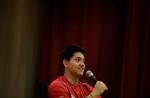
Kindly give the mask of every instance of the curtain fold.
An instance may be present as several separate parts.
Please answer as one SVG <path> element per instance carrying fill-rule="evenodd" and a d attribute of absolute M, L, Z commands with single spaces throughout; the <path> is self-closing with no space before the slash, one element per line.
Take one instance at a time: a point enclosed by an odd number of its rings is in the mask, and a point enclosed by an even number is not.
<path fill-rule="evenodd" d="M 48 86 L 50 82 L 58 77 L 62 71 L 60 68 L 59 55 L 61 51 L 66 45 L 71 44 L 79 44 L 87 50 L 86 61 L 87 69 L 89 68 L 93 70 L 98 79 L 104 81 L 108 86 L 109 90 L 102 96 L 105 98 L 149 98 L 148 92 L 149 84 L 149 73 L 150 44 L 149 46 L 150 38 L 150 29 L 149 31 L 150 23 L 149 17 L 150 15 L 150 8 L 149 6 L 150 2 L 145 0 L 95 0 L 77 1 L 79 0 L 65 1 L 51 0 L 47 5 L 48 7 L 47 14 L 45 17 L 45 30 L 42 35 L 41 46 L 40 44 L 39 71 L 39 78 L 38 80 L 39 84 L 44 84 Z M 89 82 L 85 76 L 82 80 Z"/>

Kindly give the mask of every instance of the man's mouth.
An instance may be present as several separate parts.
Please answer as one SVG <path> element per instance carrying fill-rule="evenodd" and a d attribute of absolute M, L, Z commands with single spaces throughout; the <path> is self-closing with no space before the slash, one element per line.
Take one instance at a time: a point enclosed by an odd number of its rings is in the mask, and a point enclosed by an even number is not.
<path fill-rule="evenodd" d="M 79 68 L 80 71 L 84 71 L 85 68 Z"/>

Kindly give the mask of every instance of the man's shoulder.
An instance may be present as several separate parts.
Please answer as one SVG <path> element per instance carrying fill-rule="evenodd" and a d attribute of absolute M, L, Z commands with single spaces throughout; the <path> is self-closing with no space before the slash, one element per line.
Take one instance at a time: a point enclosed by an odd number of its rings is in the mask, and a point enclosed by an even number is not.
<path fill-rule="evenodd" d="M 62 95 L 67 93 L 68 91 L 67 87 L 65 86 L 67 86 L 65 82 L 64 83 L 63 78 L 62 80 L 60 76 L 59 78 L 58 78 L 50 83 L 48 87 L 48 90 L 49 96 L 53 95 L 57 95 L 61 94 Z"/>
<path fill-rule="evenodd" d="M 66 84 L 62 78 L 63 77 L 58 77 L 58 78 L 51 82 L 49 86 L 50 87 L 65 87 L 66 85 Z"/>

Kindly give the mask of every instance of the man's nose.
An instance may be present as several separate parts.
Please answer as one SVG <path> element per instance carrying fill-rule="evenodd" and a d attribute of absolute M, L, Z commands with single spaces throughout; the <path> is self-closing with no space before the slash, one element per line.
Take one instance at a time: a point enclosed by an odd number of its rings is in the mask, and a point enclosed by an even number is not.
<path fill-rule="evenodd" d="M 83 62 L 81 62 L 80 65 L 81 67 L 85 67 L 85 63 Z"/>

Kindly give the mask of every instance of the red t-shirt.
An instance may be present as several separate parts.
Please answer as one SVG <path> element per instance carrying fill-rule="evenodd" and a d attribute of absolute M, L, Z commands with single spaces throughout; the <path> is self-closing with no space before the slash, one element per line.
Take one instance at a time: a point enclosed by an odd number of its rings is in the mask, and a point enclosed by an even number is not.
<path fill-rule="evenodd" d="M 58 78 L 51 83 L 48 88 L 48 94 L 49 98 L 85 98 L 89 95 L 93 88 L 89 85 L 86 83 L 79 82 L 79 84 L 77 85 L 73 85 L 65 78 L 67 77 L 62 76 Z M 99 97 L 97 98 L 102 98 L 100 97 Z"/>

